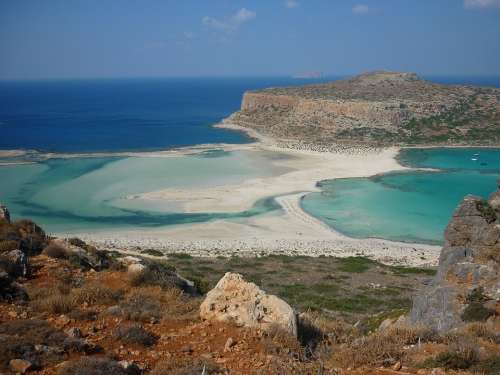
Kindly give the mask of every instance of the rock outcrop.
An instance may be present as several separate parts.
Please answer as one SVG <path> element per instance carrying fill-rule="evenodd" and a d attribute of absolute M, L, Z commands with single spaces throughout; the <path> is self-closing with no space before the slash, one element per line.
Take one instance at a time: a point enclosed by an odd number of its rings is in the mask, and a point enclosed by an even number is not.
<path fill-rule="evenodd" d="M 0 220 L 2 220 L 2 219 L 8 222 L 9 224 L 11 221 L 10 217 L 10 213 L 8 209 L 8 208 L 2 205 L 0 205 Z"/>
<path fill-rule="evenodd" d="M 380 144 L 458 143 L 500 144 L 500 135 L 497 130 L 500 123 L 500 89 L 445 85 L 426 81 L 411 73 L 373 72 L 330 83 L 268 89 L 245 92 L 240 111 L 232 115 L 227 121 L 253 130 L 281 141 L 299 141 L 317 145 L 326 143 L 345 142 Z"/>
<path fill-rule="evenodd" d="M 252 327 L 267 329 L 273 326 L 277 326 L 293 335 L 297 335 L 297 324 L 295 312 L 285 301 L 273 295 L 268 295 L 256 285 L 254 283 L 246 282 L 240 274 L 230 273 L 228 272 L 207 295 L 200 307 L 200 315 L 202 319 L 232 322 L 239 326 Z"/>
<path fill-rule="evenodd" d="M 473 196 L 467 196 L 455 211 L 445 233 L 445 244 L 440 255 L 438 272 L 432 286 L 414 299 L 410 320 L 414 323 L 430 325 L 440 331 L 446 331 L 461 325 L 467 321 L 485 320 L 500 313 L 500 189 L 489 197 L 489 201 Z"/>

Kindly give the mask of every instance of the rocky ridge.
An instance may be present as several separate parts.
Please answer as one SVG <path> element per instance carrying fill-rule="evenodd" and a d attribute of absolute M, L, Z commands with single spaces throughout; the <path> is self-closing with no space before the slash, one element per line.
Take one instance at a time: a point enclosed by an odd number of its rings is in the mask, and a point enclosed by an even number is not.
<path fill-rule="evenodd" d="M 334 143 L 362 143 L 387 145 L 392 144 L 500 144 L 500 89 L 438 84 L 424 80 L 411 73 L 373 72 L 330 83 L 268 89 L 246 92 L 242 101 L 241 110 L 228 118 L 227 122 L 248 128 L 281 141 L 305 142 L 316 145 Z"/>

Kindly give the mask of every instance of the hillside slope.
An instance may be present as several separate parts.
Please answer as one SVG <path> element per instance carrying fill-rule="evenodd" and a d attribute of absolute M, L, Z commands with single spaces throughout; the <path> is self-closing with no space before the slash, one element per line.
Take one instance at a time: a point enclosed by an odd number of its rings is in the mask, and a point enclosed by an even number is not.
<path fill-rule="evenodd" d="M 373 72 L 330 83 L 280 88 L 272 88 L 245 93 L 240 111 L 231 116 L 228 121 L 280 140 L 297 141 L 318 144 L 345 142 L 380 144 L 469 144 L 500 145 L 500 89 L 439 84 L 424 80 L 412 73 Z"/>

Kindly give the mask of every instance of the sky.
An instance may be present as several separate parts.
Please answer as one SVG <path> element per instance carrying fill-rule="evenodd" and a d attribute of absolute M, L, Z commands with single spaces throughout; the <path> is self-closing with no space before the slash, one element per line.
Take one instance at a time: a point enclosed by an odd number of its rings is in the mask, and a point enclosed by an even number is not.
<path fill-rule="evenodd" d="M 0 0 L 0 79 L 90 78 L 218 76 L 288 76 L 317 70 L 326 75 L 345 75 L 380 69 L 400 71 L 410 71 L 425 75 L 500 75 L 500 0 L 186 0 Z"/>

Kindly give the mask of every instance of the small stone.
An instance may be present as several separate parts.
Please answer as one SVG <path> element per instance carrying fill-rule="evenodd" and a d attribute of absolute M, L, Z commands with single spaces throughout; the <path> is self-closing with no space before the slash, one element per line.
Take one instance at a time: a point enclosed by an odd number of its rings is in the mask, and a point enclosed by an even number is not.
<path fill-rule="evenodd" d="M 60 315 L 57 319 L 57 324 L 64 326 L 70 323 L 71 319 L 68 316 L 64 315 Z"/>
<path fill-rule="evenodd" d="M 141 370 L 135 363 L 124 360 L 123 361 L 119 361 L 118 364 L 125 370 L 128 375 L 139 375 L 143 372 Z"/>
<path fill-rule="evenodd" d="M 76 327 L 72 327 L 66 330 L 65 329 L 65 333 L 70 337 L 75 338 L 81 338 L 83 337 L 82 333 L 80 329 Z"/>
<path fill-rule="evenodd" d="M 402 366 L 402 364 L 399 360 L 398 362 L 396 362 L 392 368 L 393 370 L 397 371 L 401 370 Z"/>
<path fill-rule="evenodd" d="M 225 346 L 224 347 L 224 352 L 226 352 L 230 351 L 232 347 L 236 344 L 234 340 L 230 337 L 229 337 L 226 342 Z"/>
<path fill-rule="evenodd" d="M 187 345 L 183 347 L 182 347 L 181 351 L 185 353 L 188 353 L 189 354 L 193 352 L 193 348 L 192 350 L 191 346 Z"/>
<path fill-rule="evenodd" d="M 444 369 L 443 371 L 441 368 L 435 368 L 431 371 L 431 375 L 445 375 Z"/>
<path fill-rule="evenodd" d="M 14 359 L 9 361 L 9 366 L 13 372 L 24 374 L 31 369 L 32 369 L 33 366 L 31 362 L 21 359 Z"/>

